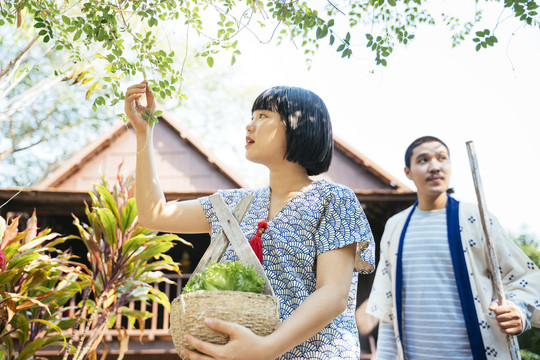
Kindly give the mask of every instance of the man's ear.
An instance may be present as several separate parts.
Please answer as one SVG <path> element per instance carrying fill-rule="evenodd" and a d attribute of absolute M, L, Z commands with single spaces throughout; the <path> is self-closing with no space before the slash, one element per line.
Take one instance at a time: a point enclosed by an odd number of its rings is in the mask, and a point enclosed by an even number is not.
<path fill-rule="evenodd" d="M 412 178 L 410 174 L 410 169 L 408 167 L 404 167 L 404 171 L 406 176 L 407 176 L 408 179 L 412 180 Z"/>

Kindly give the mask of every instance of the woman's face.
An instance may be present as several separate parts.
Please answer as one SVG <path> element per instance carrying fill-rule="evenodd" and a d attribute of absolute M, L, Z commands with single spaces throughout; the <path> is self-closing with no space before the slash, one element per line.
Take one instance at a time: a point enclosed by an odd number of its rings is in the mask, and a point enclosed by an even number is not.
<path fill-rule="evenodd" d="M 286 130 L 285 125 L 281 120 L 279 113 L 268 110 L 255 110 L 252 115 L 252 120 L 246 127 L 247 132 L 246 137 L 246 158 L 251 161 L 271 167 L 275 163 L 286 161 L 284 157 L 286 150 Z"/>

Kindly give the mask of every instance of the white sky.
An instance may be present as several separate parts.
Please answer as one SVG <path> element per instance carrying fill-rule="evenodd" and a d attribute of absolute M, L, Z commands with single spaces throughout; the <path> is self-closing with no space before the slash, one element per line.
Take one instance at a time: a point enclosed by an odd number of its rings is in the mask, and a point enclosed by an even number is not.
<path fill-rule="evenodd" d="M 540 65 L 540 31 L 520 27 L 517 22 L 510 18 L 497 27 L 499 45 L 477 53 L 470 38 L 457 48 L 452 48 L 449 32 L 441 26 L 427 26 L 418 31 L 416 39 L 406 47 L 398 47 L 386 68 L 374 67 L 371 54 L 362 43 L 353 50 L 358 55 L 350 59 L 341 59 L 333 50 L 323 49 L 317 53 L 310 71 L 306 67 L 302 50 L 291 45 L 275 47 L 270 45 L 260 45 L 253 39 L 243 43 L 242 53 L 233 69 L 238 82 L 260 85 L 261 91 L 268 87 L 281 84 L 305 87 L 319 94 L 330 110 L 335 133 L 414 190 L 414 185 L 403 174 L 403 153 L 410 142 L 421 135 L 439 136 L 450 147 L 453 164 L 452 186 L 456 189 L 455 198 L 476 203 L 475 193 L 465 143 L 474 140 L 488 207 L 508 229 L 515 233 L 526 233 L 540 235 L 540 197 L 538 181 L 540 177 L 540 146 L 538 142 Z M 456 0 L 454 4 L 475 2 Z M 463 14 L 472 14 L 470 7 Z M 240 129 L 239 136 L 244 136 L 244 129 Z M 491 27 L 494 22 L 490 22 L 484 27 Z"/>

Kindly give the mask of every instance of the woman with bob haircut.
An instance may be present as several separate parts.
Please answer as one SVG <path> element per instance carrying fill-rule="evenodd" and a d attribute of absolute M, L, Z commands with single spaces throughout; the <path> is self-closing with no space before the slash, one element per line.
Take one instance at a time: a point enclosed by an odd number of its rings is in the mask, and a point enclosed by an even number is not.
<path fill-rule="evenodd" d="M 186 340 L 199 352 L 183 349 L 183 354 L 191 359 L 358 359 L 360 355 L 359 339 L 355 319 L 357 283 L 358 273 L 371 273 L 374 269 L 374 242 L 368 221 L 353 191 L 346 187 L 326 180 L 314 180 L 310 177 L 327 171 L 330 165 L 333 149 L 333 138 L 330 117 L 323 101 L 311 91 L 296 87 L 278 86 L 262 92 L 252 105 L 252 119 L 246 126 L 246 159 L 265 165 L 269 170 L 269 186 L 256 189 L 219 190 L 226 204 L 232 209 L 246 193 L 255 197 L 240 226 L 247 240 L 253 237 L 261 220 L 267 221 L 267 228 L 261 236 L 263 267 L 280 302 L 281 325 L 269 336 L 258 336 L 241 325 L 216 319 L 205 319 L 206 326 L 229 335 L 230 341 L 224 345 L 215 345 L 187 335 Z M 160 185 L 154 159 L 152 126 L 140 115 L 147 110 L 154 111 L 153 95 L 143 82 L 129 87 L 126 92 L 125 111 L 136 133 L 137 142 L 136 193 L 139 222 L 142 226 L 164 232 L 187 233 L 216 233 L 221 229 L 217 217 L 208 197 L 180 202 L 166 202 Z M 237 260 L 234 250 L 229 246 L 223 256 L 222 260 Z M 145 94 L 148 106 L 141 105 L 140 100 Z"/>

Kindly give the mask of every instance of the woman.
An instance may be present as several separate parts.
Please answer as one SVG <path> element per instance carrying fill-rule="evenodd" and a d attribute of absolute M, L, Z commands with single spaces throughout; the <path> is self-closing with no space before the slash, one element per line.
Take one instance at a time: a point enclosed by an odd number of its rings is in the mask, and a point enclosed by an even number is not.
<path fill-rule="evenodd" d="M 273 87 L 259 95 L 252 106 L 252 120 L 246 127 L 246 159 L 265 165 L 270 171 L 268 187 L 253 190 L 243 189 L 219 191 L 227 204 L 232 209 L 246 193 L 256 196 L 240 226 L 248 240 L 253 236 L 260 220 L 267 220 L 268 227 L 262 236 L 263 266 L 280 303 L 282 323 L 272 334 L 262 337 L 239 325 L 215 319 L 206 319 L 206 326 L 229 335 L 230 341 L 224 345 L 209 344 L 189 335 L 185 339 L 201 353 L 184 349 L 184 355 L 192 359 L 358 359 L 360 352 L 355 316 L 357 272 L 368 273 L 374 270 L 374 242 L 368 222 L 354 193 L 348 188 L 324 180 L 314 181 L 309 177 L 326 171 L 330 165 L 333 149 L 333 137 L 329 114 L 323 101 L 315 94 L 305 89 L 290 87 Z M 153 111 L 153 97 L 145 82 L 127 88 L 125 107 L 126 113 L 135 130 L 137 138 L 136 195 L 140 225 L 164 232 L 189 233 L 217 232 L 220 228 L 213 208 L 207 197 L 196 200 L 177 202 L 166 202 L 158 180 L 153 153 L 152 127 L 141 115 L 147 109 Z M 230 247 L 224 254 L 223 259 L 235 259 L 234 251 Z M 145 93 L 149 106 L 143 107 L 139 100 Z"/>

